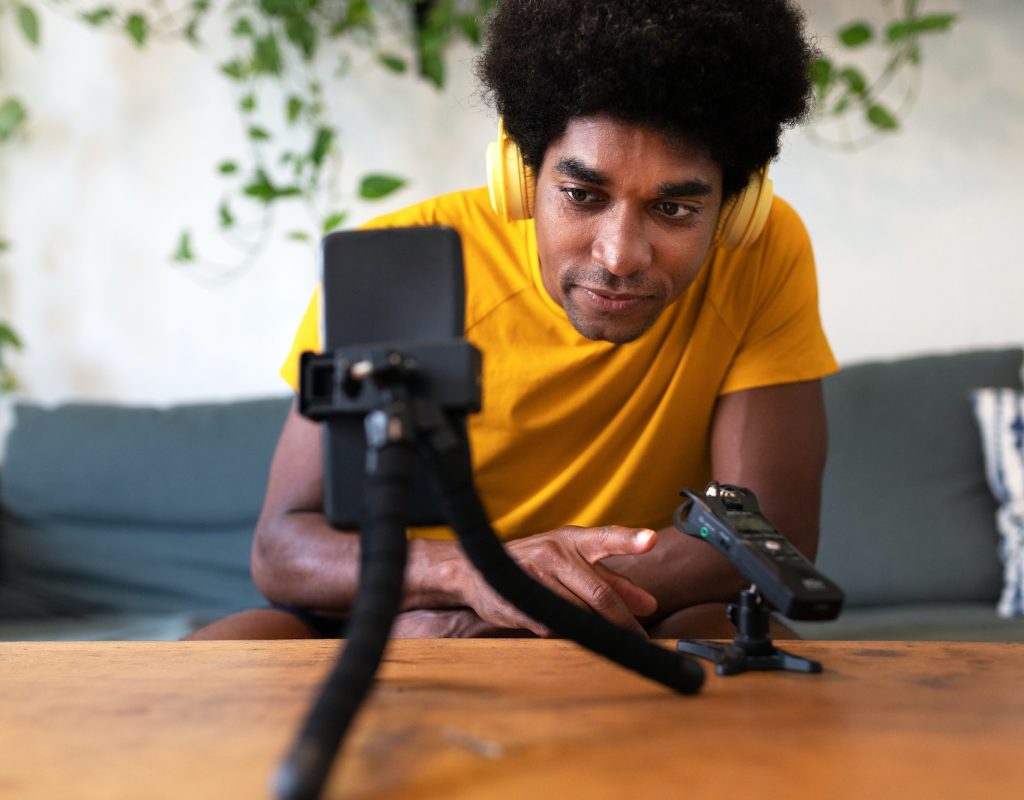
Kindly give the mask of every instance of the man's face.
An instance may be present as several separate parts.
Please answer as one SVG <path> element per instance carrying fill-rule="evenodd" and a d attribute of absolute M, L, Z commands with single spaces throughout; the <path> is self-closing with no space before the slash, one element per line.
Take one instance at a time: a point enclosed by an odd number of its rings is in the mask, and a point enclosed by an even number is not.
<path fill-rule="evenodd" d="M 635 340 L 653 324 L 661 312 L 694 281 L 713 241 L 722 200 L 722 170 L 705 151 L 667 138 L 656 131 L 601 116 L 571 119 L 564 134 L 549 145 L 536 180 L 535 217 L 542 280 L 549 294 L 565 311 L 574 328 L 585 337 L 620 343 Z"/>

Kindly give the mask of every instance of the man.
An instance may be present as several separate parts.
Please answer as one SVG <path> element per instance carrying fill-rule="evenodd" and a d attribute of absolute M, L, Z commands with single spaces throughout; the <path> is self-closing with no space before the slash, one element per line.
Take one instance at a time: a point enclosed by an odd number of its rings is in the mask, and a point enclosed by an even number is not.
<path fill-rule="evenodd" d="M 666 637 L 731 636 L 722 608 L 744 584 L 734 569 L 710 547 L 675 531 L 670 521 L 681 487 L 702 488 L 710 478 L 753 488 L 768 516 L 807 556 L 815 555 L 826 432 L 819 378 L 836 369 L 818 317 L 813 258 L 804 228 L 788 205 L 775 198 L 757 241 L 737 249 L 719 246 L 720 220 L 757 170 L 777 155 L 781 131 L 807 111 L 810 46 L 803 36 L 801 14 L 785 0 L 543 0 L 503 0 L 491 21 L 478 73 L 535 182 L 524 201 L 534 218 L 506 221 L 490 208 L 486 190 L 455 193 L 376 220 L 369 227 L 446 224 L 462 236 L 466 270 L 466 337 L 484 352 L 484 410 L 468 421 L 475 479 L 494 526 L 521 567 L 563 596 L 639 633 Z M 323 518 L 320 428 L 292 411 L 281 435 L 254 544 L 252 566 L 256 584 L 277 608 L 246 612 L 212 627 L 203 635 L 250 637 L 337 635 L 358 589 L 359 534 L 331 529 Z M 547 632 L 490 590 L 445 531 L 431 530 L 411 540 L 404 606 L 395 628 L 396 636 L 465 636 Z M 314 297 L 282 374 L 295 386 L 298 352 L 319 349 L 319 310 Z"/>

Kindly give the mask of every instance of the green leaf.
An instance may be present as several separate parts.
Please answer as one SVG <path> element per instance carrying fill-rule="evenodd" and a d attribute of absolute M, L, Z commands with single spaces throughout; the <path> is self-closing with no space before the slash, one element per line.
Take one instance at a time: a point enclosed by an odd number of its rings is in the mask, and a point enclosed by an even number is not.
<path fill-rule="evenodd" d="M 310 234 L 305 231 L 299 230 L 294 230 L 287 234 L 287 239 L 294 241 L 308 242 L 311 239 Z"/>
<path fill-rule="evenodd" d="M 874 36 L 873 30 L 869 24 L 861 21 L 857 21 L 846 26 L 839 31 L 839 39 L 841 43 L 847 47 L 852 48 L 861 46 L 871 41 Z"/>
<path fill-rule="evenodd" d="M 439 89 L 444 88 L 445 78 L 445 67 L 443 59 L 440 54 L 432 51 L 422 53 L 420 65 L 420 74 Z"/>
<path fill-rule="evenodd" d="M 322 233 L 326 234 L 339 227 L 344 223 L 348 216 L 348 212 L 340 211 L 329 215 L 323 220 L 321 228 Z"/>
<path fill-rule="evenodd" d="M 303 55 L 304 59 L 308 61 L 312 59 L 316 52 L 317 30 L 305 17 L 297 14 L 288 17 L 285 27 L 286 36 L 290 42 L 296 46 Z"/>
<path fill-rule="evenodd" d="M 138 13 L 132 13 L 127 18 L 125 22 L 125 31 L 138 47 L 143 47 L 149 35 L 149 26 L 146 17 Z"/>
<path fill-rule="evenodd" d="M 334 128 L 324 127 L 320 127 L 315 136 L 313 145 L 310 151 L 310 160 L 318 167 L 321 165 L 328 152 L 330 151 L 335 133 Z"/>
<path fill-rule="evenodd" d="M 834 71 L 832 63 L 826 58 L 820 56 L 810 64 L 809 71 L 809 76 L 815 88 L 816 93 L 820 96 L 824 95 L 834 79 Z"/>
<path fill-rule="evenodd" d="M 243 96 L 239 102 L 239 106 L 242 111 L 246 113 L 250 113 L 255 110 L 257 103 L 255 95 L 251 93 L 248 93 Z"/>
<path fill-rule="evenodd" d="M 898 129 L 899 125 L 897 119 L 886 108 L 881 105 L 876 103 L 871 105 L 867 110 L 866 115 L 868 121 L 876 128 L 882 131 L 893 131 Z"/>
<path fill-rule="evenodd" d="M 336 37 L 354 28 L 372 29 L 374 12 L 367 0 L 349 0 L 345 17 L 333 25 L 330 31 L 331 37 Z"/>
<path fill-rule="evenodd" d="M 236 219 L 226 200 L 220 204 L 218 211 L 220 223 L 222 229 L 229 229 L 235 225 Z"/>
<path fill-rule="evenodd" d="M 201 44 L 198 33 L 198 27 L 201 20 L 197 17 L 193 17 L 187 24 L 184 30 L 184 34 L 187 41 L 194 45 L 198 45 Z"/>
<path fill-rule="evenodd" d="M 183 231 L 180 235 L 176 251 L 172 258 L 175 262 L 183 263 L 192 262 L 194 258 L 191 241 L 191 234 L 187 231 Z"/>
<path fill-rule="evenodd" d="M 89 12 L 84 12 L 80 14 L 81 19 L 92 26 L 99 27 L 105 24 L 115 17 L 115 10 L 109 6 L 101 6 Z"/>
<path fill-rule="evenodd" d="M 0 239 L 0 254 L 7 252 L 11 249 L 11 243 L 7 240 Z"/>
<path fill-rule="evenodd" d="M 374 200 L 383 198 L 406 185 L 406 180 L 393 176 L 381 174 L 369 174 L 362 179 L 359 190 L 360 197 L 369 200 Z"/>
<path fill-rule="evenodd" d="M 468 14 L 458 16 L 456 21 L 464 37 L 474 45 L 478 46 L 481 41 L 481 34 L 479 21 L 475 15 Z"/>
<path fill-rule="evenodd" d="M 948 30 L 957 19 L 957 15 L 947 13 L 929 15 L 921 18 L 916 21 L 917 29 L 922 32 L 943 32 Z"/>
<path fill-rule="evenodd" d="M 863 95 L 867 88 L 867 82 L 862 72 L 854 67 L 848 67 L 841 70 L 839 74 L 840 79 L 845 83 L 851 92 L 859 95 Z"/>
<path fill-rule="evenodd" d="M 303 99 L 295 95 L 290 95 L 287 100 L 286 107 L 286 116 L 289 123 L 294 124 L 298 119 L 304 106 Z"/>
<path fill-rule="evenodd" d="M 218 166 L 218 171 L 224 175 L 230 175 L 238 173 L 238 166 L 236 162 L 232 161 L 223 161 Z"/>
<path fill-rule="evenodd" d="M 894 43 L 902 41 L 915 33 L 912 21 L 902 20 L 890 24 L 887 29 L 885 37 L 887 42 Z"/>
<path fill-rule="evenodd" d="M 395 55 L 387 53 L 378 53 L 377 57 L 379 62 L 388 69 L 393 72 L 399 74 L 405 73 L 408 67 L 407 62 L 403 59 Z"/>
<path fill-rule="evenodd" d="M 0 345 L 11 347 L 15 349 L 22 349 L 23 343 L 14 330 L 6 323 L 0 322 Z"/>
<path fill-rule="evenodd" d="M 264 128 L 259 126 L 253 125 L 248 128 L 248 137 L 253 141 L 267 141 L 271 139 L 270 133 Z"/>
<path fill-rule="evenodd" d="M 23 104 L 17 98 L 9 98 L 0 105 L 0 141 L 5 141 L 11 138 L 27 117 L 27 112 Z"/>
<path fill-rule="evenodd" d="M 255 30 L 250 20 L 246 17 L 240 17 L 236 22 L 232 30 L 232 34 L 237 37 L 253 36 L 255 34 Z"/>
<path fill-rule="evenodd" d="M 886 31 L 886 40 L 890 43 L 896 43 L 917 35 L 926 33 L 947 32 L 958 17 L 954 14 L 945 14 L 934 14 L 919 18 L 909 17 L 890 24 Z"/>
<path fill-rule="evenodd" d="M 308 10 L 310 4 L 302 0 L 259 0 L 258 4 L 267 15 L 272 16 L 283 16 Z"/>
<path fill-rule="evenodd" d="M 34 45 L 38 45 L 40 40 L 40 26 L 38 17 L 35 11 L 31 7 L 19 4 L 16 15 L 19 28 L 27 40 Z"/>
<path fill-rule="evenodd" d="M 228 229 L 234 226 L 235 222 L 235 218 L 226 202 L 222 202 L 219 208 L 220 225 L 222 229 Z"/>
<path fill-rule="evenodd" d="M 269 34 L 255 40 L 252 61 L 252 69 L 257 74 L 280 74 L 282 67 L 282 61 L 276 36 Z"/>
<path fill-rule="evenodd" d="M 263 170 L 258 170 L 254 179 L 242 189 L 246 195 L 264 202 L 270 202 L 274 196 L 274 187 L 269 178 Z"/>
<path fill-rule="evenodd" d="M 245 80 L 249 75 L 249 68 L 243 61 L 236 59 L 225 63 L 220 66 L 220 71 L 231 79 L 238 81 Z"/>
<path fill-rule="evenodd" d="M 263 169 L 257 171 L 256 176 L 243 190 L 244 194 L 267 204 L 281 198 L 302 195 L 301 188 L 294 186 L 276 187 Z"/>

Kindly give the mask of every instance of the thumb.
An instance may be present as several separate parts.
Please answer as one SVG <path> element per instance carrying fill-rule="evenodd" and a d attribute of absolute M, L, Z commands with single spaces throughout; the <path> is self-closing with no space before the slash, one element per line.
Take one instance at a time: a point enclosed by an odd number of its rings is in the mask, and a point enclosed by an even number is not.
<path fill-rule="evenodd" d="M 619 555 L 633 555 L 647 552 L 654 547 L 657 536 L 656 532 L 647 528 L 635 528 L 613 525 L 594 528 L 584 528 L 577 531 L 573 540 L 578 553 L 588 562 L 592 564 L 610 556 Z"/>

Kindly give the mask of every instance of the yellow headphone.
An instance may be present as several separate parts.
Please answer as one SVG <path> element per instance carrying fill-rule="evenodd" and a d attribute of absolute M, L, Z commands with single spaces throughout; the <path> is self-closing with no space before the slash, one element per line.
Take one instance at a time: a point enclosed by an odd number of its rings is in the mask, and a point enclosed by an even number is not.
<path fill-rule="evenodd" d="M 498 140 L 489 144 L 486 159 L 491 206 L 498 215 L 507 222 L 529 219 L 533 217 L 534 177 L 532 172 L 525 164 L 518 146 L 505 133 L 503 121 L 499 120 Z M 746 187 L 722 210 L 714 244 L 729 249 L 739 249 L 751 245 L 760 234 L 767 220 L 772 203 L 773 185 L 768 175 L 768 166 L 764 165 L 752 174 Z"/>

